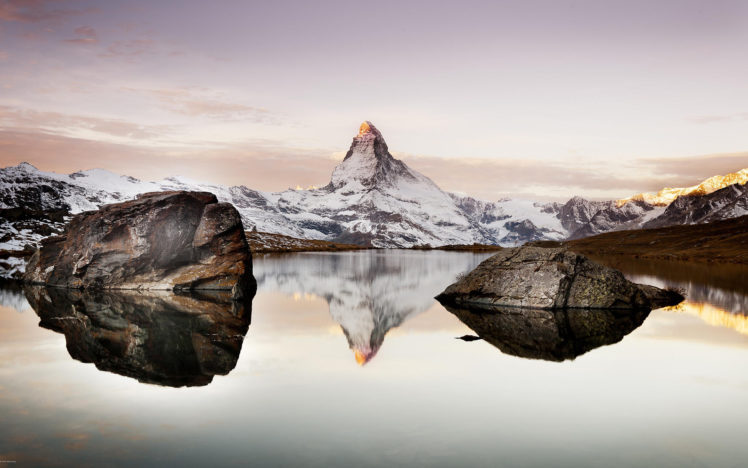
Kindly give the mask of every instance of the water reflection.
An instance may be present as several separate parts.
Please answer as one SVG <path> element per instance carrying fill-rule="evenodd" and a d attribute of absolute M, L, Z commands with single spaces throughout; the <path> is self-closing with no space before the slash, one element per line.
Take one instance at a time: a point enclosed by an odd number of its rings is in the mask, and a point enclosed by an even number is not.
<path fill-rule="evenodd" d="M 389 333 L 377 357 L 360 373 L 339 327 L 330 317 L 328 302 L 319 299 L 326 289 L 337 295 L 336 287 L 372 289 L 368 294 L 374 303 L 394 289 L 393 307 L 415 295 L 425 300 L 440 292 L 454 277 L 439 278 L 444 256 L 428 254 L 425 267 L 416 252 L 386 251 L 386 255 L 407 257 L 384 265 L 402 265 L 403 280 L 392 277 L 389 285 L 350 285 L 345 273 L 323 267 L 327 260 L 304 263 L 296 256 L 255 259 L 265 282 L 253 302 L 252 333 L 228 378 L 215 378 L 212 384 L 187 391 L 143 384 L 71 359 L 64 347 L 64 335 L 38 327 L 39 319 L 32 310 L 0 309 L 0 460 L 16 460 L 18 466 L 217 466 L 236 465 L 325 467 L 372 466 L 497 466 L 542 466 L 589 467 L 607 464 L 627 466 L 743 466 L 748 455 L 743 433 L 748 409 L 739 403 L 748 391 L 745 367 L 748 357 L 748 337 L 677 312 L 653 311 L 640 326 L 617 343 L 561 364 L 518 358 L 480 342 L 466 343 L 455 338 L 473 332 L 455 316 L 433 302 L 425 313 L 407 315 L 398 333 Z M 410 277 L 411 271 L 424 276 L 424 283 Z M 288 295 L 274 291 L 284 281 Z M 304 291 L 315 291 L 313 300 L 304 300 Z M 18 295 L 0 295 L 18 304 Z M 102 320 L 85 314 L 79 320 Z M 360 275 L 362 284 L 373 278 Z M 294 288 L 294 280 L 307 284 Z"/>
<path fill-rule="evenodd" d="M 672 287 L 683 291 L 687 300 L 676 306 L 665 308 L 666 311 L 681 313 L 698 317 L 710 325 L 730 328 L 748 336 L 748 266 L 729 264 L 704 264 L 658 261 L 636 259 L 604 258 L 595 259 L 620 270 L 630 279 L 635 282 L 650 284 L 660 287 Z"/>
<path fill-rule="evenodd" d="M 255 264 L 254 273 L 260 290 L 281 292 L 297 298 L 316 296 L 324 299 L 329 305 L 330 316 L 339 324 L 358 363 L 363 365 L 371 360 L 378 352 L 388 331 L 429 308 L 434 302 L 433 297 L 456 278 L 457 274 L 469 271 L 490 255 L 485 253 L 390 251 L 366 251 L 316 254 L 311 253 L 261 257 Z"/>
<path fill-rule="evenodd" d="M 604 257 L 595 257 L 595 260 L 620 270 L 631 280 L 635 282 L 650 284 L 660 287 L 673 287 L 683 290 L 688 301 L 692 303 L 708 304 L 721 309 L 729 313 L 748 314 L 748 265 L 671 262 L 654 260 L 628 259 Z"/>
<path fill-rule="evenodd" d="M 228 296 L 219 294 L 179 295 L 164 292 L 144 294 L 133 291 L 105 292 L 90 292 L 39 287 L 26 287 L 25 292 L 27 300 L 40 318 L 40 326 L 64 334 L 68 351 L 71 357 L 85 363 L 94 363 L 98 369 L 134 378 L 141 382 L 175 387 L 188 386 L 203 386 L 210 383 L 215 375 L 226 375 L 235 367 L 251 319 L 251 300 L 245 304 L 232 302 Z"/>
<path fill-rule="evenodd" d="M 685 301 L 678 305 L 664 308 L 665 311 L 672 312 L 681 313 L 694 316 L 699 318 L 710 325 L 730 328 L 744 335 L 748 335 L 748 315 L 737 313 L 733 313 L 707 303 L 701 303 Z"/>
<path fill-rule="evenodd" d="M 531 359 L 541 359 L 551 361 L 562 361 L 575 358 L 593 349 L 618 342 L 642 324 L 649 314 L 649 310 L 630 311 L 607 309 L 598 310 L 590 309 L 578 309 L 552 310 L 513 308 L 469 309 L 444 305 L 447 310 L 455 315 L 481 338 L 496 347 L 504 353 Z"/>
<path fill-rule="evenodd" d="M 25 297 L 22 285 L 19 282 L 0 279 L 0 306 L 11 308 L 20 313 L 28 307 L 28 304 Z"/>

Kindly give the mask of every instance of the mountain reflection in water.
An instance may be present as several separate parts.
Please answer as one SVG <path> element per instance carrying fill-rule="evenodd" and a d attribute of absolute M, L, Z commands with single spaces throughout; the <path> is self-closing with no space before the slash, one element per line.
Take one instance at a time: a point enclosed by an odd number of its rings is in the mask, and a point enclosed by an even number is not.
<path fill-rule="evenodd" d="M 744 335 L 748 335 L 748 315 L 741 313 L 733 313 L 718 307 L 716 307 L 708 303 L 702 303 L 685 301 L 680 304 L 664 308 L 665 311 L 685 314 L 695 316 L 699 318 L 710 325 L 730 328 Z"/>
<path fill-rule="evenodd" d="M 254 273 L 261 291 L 277 291 L 295 297 L 312 295 L 322 298 L 328 303 L 331 317 L 339 324 L 358 363 L 362 365 L 370 361 L 378 352 L 388 331 L 424 311 L 434 304 L 433 297 L 453 281 L 458 274 L 468 272 L 490 255 L 485 253 L 398 251 L 393 252 L 371 250 L 359 252 L 286 254 L 281 256 L 266 255 L 254 264 Z"/>
<path fill-rule="evenodd" d="M 504 353 L 525 358 L 558 361 L 573 359 L 593 349 L 618 342 L 642 324 L 649 314 L 650 310 L 639 310 L 631 311 L 608 309 L 562 309 L 554 310 L 498 307 L 474 309 L 444 305 L 447 310 L 456 316 L 482 339 L 496 347 Z"/>
<path fill-rule="evenodd" d="M 174 387 L 208 385 L 215 375 L 227 375 L 235 366 L 251 319 L 251 299 L 245 303 L 231 302 L 230 297 L 216 293 L 193 295 L 179 295 L 169 292 L 145 294 L 133 291 L 95 292 L 39 287 L 26 287 L 26 298 L 41 320 L 39 325 L 65 335 L 67 349 L 72 358 L 85 363 L 94 363 L 98 369 L 134 378 L 141 382 Z"/>
<path fill-rule="evenodd" d="M 635 282 L 650 284 L 660 287 L 669 287 L 681 290 L 686 298 L 680 305 L 662 309 L 669 312 L 681 313 L 698 317 L 709 324 L 733 329 L 744 335 L 748 335 L 748 265 L 730 264 L 714 264 L 675 262 L 622 258 L 600 257 L 595 260 L 621 270 L 627 278 Z"/>

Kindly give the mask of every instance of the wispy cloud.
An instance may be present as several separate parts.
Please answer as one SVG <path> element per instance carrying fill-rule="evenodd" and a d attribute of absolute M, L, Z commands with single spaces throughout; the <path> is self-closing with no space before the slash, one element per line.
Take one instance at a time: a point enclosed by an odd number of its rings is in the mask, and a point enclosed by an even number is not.
<path fill-rule="evenodd" d="M 206 92 L 188 88 L 166 89 L 146 89 L 122 88 L 128 91 L 146 95 L 155 98 L 165 108 L 175 113 L 195 117 L 205 117 L 223 120 L 245 120 L 253 123 L 276 124 L 280 123 L 280 117 L 267 109 L 234 102 L 229 102 L 225 99 L 211 95 Z"/>
<path fill-rule="evenodd" d="M 27 161 L 44 170 L 69 173 L 82 169 L 100 167 L 146 180 L 157 180 L 168 176 L 181 175 L 197 180 L 228 185 L 244 185 L 254 189 L 273 191 L 286 189 L 298 186 L 325 185 L 336 163 L 325 150 L 292 148 L 285 147 L 281 144 L 258 140 L 205 149 L 183 146 L 174 146 L 157 148 L 131 145 L 22 130 L 0 130 L 0 166 L 4 167 Z"/>
<path fill-rule="evenodd" d="M 642 186 L 645 181 L 641 175 L 627 175 L 590 161 L 578 164 L 540 160 L 517 159 L 445 158 L 428 156 L 398 155 L 411 167 L 427 175 L 445 190 L 468 194 L 490 200 L 507 196 L 518 197 L 556 199 L 567 199 L 574 195 L 584 195 L 596 198 L 616 197 L 617 193 L 625 194 Z"/>
<path fill-rule="evenodd" d="M 398 155 L 412 167 L 430 177 L 445 190 L 470 194 L 486 200 L 505 196 L 564 200 L 576 195 L 599 199 L 611 199 L 622 198 L 636 193 L 657 190 L 666 187 L 689 186 L 713 175 L 729 173 L 748 167 L 748 153 L 704 155 L 676 158 L 640 158 L 613 165 L 607 162 L 588 160 L 577 162 L 516 159 L 443 158 L 426 156 Z"/>
<path fill-rule="evenodd" d="M 90 7 L 77 9 L 73 8 L 58 8 L 61 2 L 53 0 L 3 0 L 0 4 L 0 21 L 5 21 L 24 22 L 31 23 L 49 21 L 54 21 L 97 11 L 96 8 Z"/>
<path fill-rule="evenodd" d="M 748 121 L 748 111 L 743 113 L 739 113 L 723 115 L 709 115 L 697 116 L 689 118 L 688 121 L 698 124 L 702 124 L 721 123 L 725 122 Z"/>
<path fill-rule="evenodd" d="M 99 42 L 97 34 L 95 30 L 91 27 L 86 26 L 82 26 L 74 29 L 75 38 L 68 39 L 64 40 L 64 42 L 76 44 L 96 44 Z"/>
<path fill-rule="evenodd" d="M 689 186 L 699 182 L 712 175 L 721 175 L 737 171 L 748 167 L 748 152 L 716 154 L 674 158 L 643 158 L 638 160 L 638 164 L 659 175 L 664 179 L 674 181 L 670 186 Z"/>
<path fill-rule="evenodd" d="M 102 57 L 115 57 L 134 58 L 155 52 L 156 44 L 154 40 L 147 38 L 139 38 L 141 39 L 122 40 L 116 41 L 107 46 L 104 52 L 99 55 Z"/>
<path fill-rule="evenodd" d="M 88 116 L 72 115 L 55 112 L 39 111 L 29 109 L 0 105 L 0 127 L 25 130 L 51 134 L 70 135 L 86 131 L 116 137 L 140 141 L 145 140 L 155 140 L 167 136 L 174 127 L 165 125 L 153 126 L 142 125 L 118 119 L 112 119 Z"/>

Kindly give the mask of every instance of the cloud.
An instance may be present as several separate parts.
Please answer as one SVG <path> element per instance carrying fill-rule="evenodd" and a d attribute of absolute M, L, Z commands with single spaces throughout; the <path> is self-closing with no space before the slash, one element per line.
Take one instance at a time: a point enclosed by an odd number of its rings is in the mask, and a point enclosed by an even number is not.
<path fill-rule="evenodd" d="M 677 186 L 689 186 L 700 182 L 706 178 L 715 175 L 722 175 L 740 170 L 748 167 L 748 152 L 735 152 L 737 153 L 715 154 L 674 158 L 643 158 L 638 160 L 640 164 L 654 173 L 659 174 L 665 179 L 677 180 Z"/>
<path fill-rule="evenodd" d="M 156 45 L 155 40 L 144 38 L 139 39 L 123 40 L 112 42 L 100 56 L 103 57 L 123 57 L 132 59 L 143 55 L 153 53 Z"/>
<path fill-rule="evenodd" d="M 254 120 L 260 121 L 264 121 L 269 114 L 269 110 L 234 103 L 230 103 L 214 100 L 187 99 L 183 100 L 172 101 L 172 110 L 179 113 L 192 116 L 227 117 L 254 116 Z"/>
<path fill-rule="evenodd" d="M 205 117 L 226 120 L 245 120 L 253 123 L 274 124 L 280 123 L 280 117 L 264 108 L 251 106 L 234 102 L 230 102 L 211 96 L 199 95 L 195 90 L 187 88 L 167 89 L 146 89 L 122 88 L 128 91 L 146 95 L 154 98 L 161 103 L 163 107 L 175 113 L 195 117 Z"/>
<path fill-rule="evenodd" d="M 37 22 L 54 21 L 97 11 L 97 9 L 92 7 L 79 9 L 66 9 L 56 8 L 60 2 L 53 0 L 5 0 L 0 3 L 0 21 L 35 23 Z"/>
<path fill-rule="evenodd" d="M 492 200 L 504 197 L 520 197 L 565 200 L 576 194 L 594 198 L 617 198 L 619 194 L 627 194 L 643 186 L 644 179 L 641 174 L 618 174 L 603 165 L 590 162 L 572 164 L 561 162 L 521 159 L 446 158 L 423 156 L 403 155 L 402 159 L 413 168 L 427 175 L 445 190 L 469 194 L 483 199 Z"/>
<path fill-rule="evenodd" d="M 96 166 L 147 180 L 154 180 L 174 175 L 183 175 L 197 180 L 228 185 L 245 185 L 253 189 L 276 191 L 298 186 L 322 186 L 326 184 L 335 165 L 339 163 L 335 149 L 300 148 L 290 147 L 281 141 L 253 139 L 241 142 L 189 141 L 180 140 L 178 130 L 168 126 L 147 126 L 121 120 L 25 110 L 0 105 L 0 164 L 5 166 L 27 161 L 43 169 L 67 173 Z M 693 185 L 713 175 L 730 173 L 748 167 L 748 152 L 672 158 L 642 158 L 622 161 L 614 165 L 605 162 L 588 160 L 562 161 L 518 159 L 447 158 L 395 153 L 414 169 L 428 176 L 444 190 L 467 194 L 487 201 L 510 197 L 564 201 L 575 195 L 596 199 L 618 199 L 642 192 L 659 190 L 664 187 L 683 187 Z M 161 91 L 165 95 L 192 96 L 190 91 Z"/>
<path fill-rule="evenodd" d="M 166 125 L 152 126 L 142 125 L 122 120 L 65 114 L 54 112 L 40 111 L 0 105 L 0 127 L 9 128 L 53 134 L 70 135 L 84 130 L 104 135 L 135 140 L 156 140 L 169 135 L 174 128 Z"/>
<path fill-rule="evenodd" d="M 244 185 L 254 189 L 271 191 L 282 190 L 299 185 L 303 187 L 326 184 L 336 163 L 326 150 L 290 148 L 264 141 L 251 141 L 207 149 L 175 146 L 158 148 L 137 146 L 21 130 L 0 130 L 0 166 L 5 167 L 27 161 L 42 169 L 63 173 L 70 173 L 82 169 L 101 168 L 147 180 L 157 180 L 168 176 L 181 175 L 197 180 L 228 185 Z"/>
<path fill-rule="evenodd" d="M 568 161 L 553 161 L 518 159 L 443 158 L 412 155 L 397 155 L 413 168 L 427 175 L 445 190 L 470 194 L 479 198 L 491 200 L 504 196 L 564 200 L 576 195 L 597 199 L 612 199 L 623 198 L 637 193 L 658 190 L 664 187 L 680 187 L 693 185 L 713 175 L 730 173 L 748 167 L 748 152 L 744 153 L 707 155 L 665 159 L 641 158 L 622 162 L 618 165 L 590 160 Z"/>
<path fill-rule="evenodd" d="M 86 26 L 82 26 L 75 29 L 74 32 L 77 37 L 70 39 L 63 40 L 64 42 L 76 44 L 96 44 L 99 42 L 98 37 L 96 32 L 93 28 Z"/>
<path fill-rule="evenodd" d="M 745 113 L 741 113 L 722 115 L 708 115 L 692 117 L 688 119 L 689 122 L 699 124 L 706 124 L 719 123 L 741 121 L 748 121 L 748 112 L 743 112 Z"/>

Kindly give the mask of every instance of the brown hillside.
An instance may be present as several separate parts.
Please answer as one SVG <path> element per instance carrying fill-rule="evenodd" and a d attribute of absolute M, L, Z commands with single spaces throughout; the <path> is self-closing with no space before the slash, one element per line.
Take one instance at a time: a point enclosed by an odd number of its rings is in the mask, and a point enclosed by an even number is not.
<path fill-rule="evenodd" d="M 662 228 L 610 232 L 586 238 L 568 241 L 562 243 L 577 252 L 592 256 L 623 256 L 641 258 L 705 262 L 734 263 L 748 264 L 748 215 L 737 218 L 705 224 L 677 226 Z M 539 245 L 559 243 L 541 243 Z"/>

